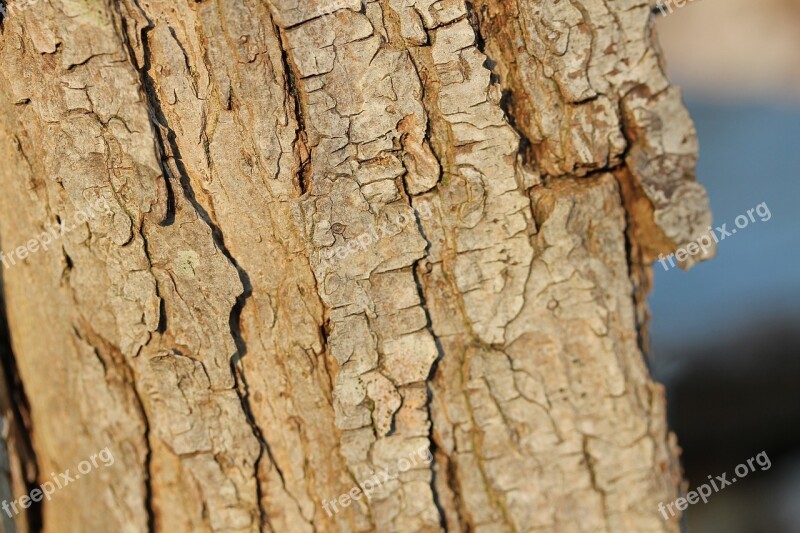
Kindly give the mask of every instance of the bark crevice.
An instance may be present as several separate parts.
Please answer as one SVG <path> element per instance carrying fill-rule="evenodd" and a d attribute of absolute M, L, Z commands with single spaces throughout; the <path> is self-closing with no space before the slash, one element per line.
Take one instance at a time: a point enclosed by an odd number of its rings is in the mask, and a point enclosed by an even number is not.
<path fill-rule="evenodd" d="M 13 472 L 13 463 L 17 462 L 23 476 L 26 494 L 38 487 L 39 464 L 33 445 L 34 428 L 32 422 L 31 409 L 17 365 L 11 339 L 6 308 L 5 295 L 2 286 L 2 273 L 0 273 L 0 369 L 2 381 L 0 385 L 0 406 L 5 418 L 2 438 L 5 440 L 8 456 L 9 472 Z M 45 503 L 43 500 L 40 504 L 29 507 L 25 515 L 29 531 L 38 532 L 43 530 L 43 508 Z"/>
<path fill-rule="evenodd" d="M 291 62 L 289 51 L 283 29 L 273 22 L 273 28 L 278 38 L 283 69 L 286 78 L 285 87 L 286 93 L 291 102 L 296 124 L 295 139 L 293 143 L 293 147 L 295 162 L 295 168 L 292 173 L 296 178 L 296 183 L 300 196 L 306 195 L 313 183 L 312 150 L 308 143 L 306 119 L 303 109 L 302 93 L 298 86 L 298 74 Z"/>
<path fill-rule="evenodd" d="M 131 61 L 140 75 L 142 89 L 145 93 L 153 124 L 157 153 L 170 195 L 175 195 L 171 185 L 173 177 L 177 179 L 188 202 L 210 229 L 216 246 L 236 270 L 243 289 L 242 293 L 238 295 L 230 313 L 230 330 L 236 349 L 230 360 L 231 373 L 234 379 L 234 390 L 239 398 L 243 413 L 250 428 L 260 447 L 254 466 L 258 518 L 261 529 L 270 522 L 262 504 L 263 495 L 262 480 L 258 474 L 263 458 L 267 456 L 275 468 L 288 494 L 294 498 L 287 489 L 283 473 L 272 454 L 270 447 L 257 422 L 250 405 L 249 390 L 241 361 L 247 354 L 247 346 L 240 327 L 241 314 L 252 292 L 252 285 L 247 273 L 226 247 L 222 230 L 206 209 L 198 202 L 188 173 L 183 162 L 175 133 L 170 127 L 162 106 L 150 71 L 152 67 L 148 34 L 156 27 L 134 0 L 149 24 L 141 30 L 141 41 L 144 63 L 138 66 L 135 54 L 127 37 L 125 16 L 119 9 L 119 2 L 115 3 L 123 28 L 124 41 Z M 172 207 L 162 224 L 167 227 L 175 221 L 173 198 L 169 201 Z M 175 36 L 175 32 L 170 28 L 171 33 L 182 50 L 187 67 L 190 72 L 189 60 L 185 50 Z M 172 171 L 169 161 L 173 162 L 176 172 Z"/>

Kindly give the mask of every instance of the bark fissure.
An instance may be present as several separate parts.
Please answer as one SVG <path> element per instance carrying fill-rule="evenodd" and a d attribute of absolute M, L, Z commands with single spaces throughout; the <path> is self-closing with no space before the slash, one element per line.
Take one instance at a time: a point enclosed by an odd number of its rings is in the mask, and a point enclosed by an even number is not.
<path fill-rule="evenodd" d="M 14 463 L 18 463 L 23 479 L 15 480 L 22 483 L 27 494 L 38 486 L 39 464 L 33 445 L 34 428 L 32 422 L 30 407 L 23 383 L 18 370 L 10 335 L 4 291 L 0 287 L 0 362 L 2 377 L 0 396 L 0 407 L 4 412 L 4 425 L 2 437 L 6 444 L 7 458 L 12 473 Z M 30 532 L 38 532 L 43 530 L 43 514 L 44 500 L 38 505 L 32 505 L 24 515 Z M 0 280 L 4 277 L 0 273 Z"/>
<path fill-rule="evenodd" d="M 432 420 L 431 405 L 433 391 L 430 385 L 430 379 L 436 372 L 438 364 L 445 355 L 444 349 L 440 340 L 433 329 L 433 324 L 430 312 L 428 308 L 424 288 L 420 280 L 421 271 L 429 256 L 431 244 L 425 235 L 419 214 L 415 209 L 414 213 L 416 224 L 421 235 L 426 241 L 425 257 L 416 261 L 412 267 L 412 271 L 417 289 L 421 307 L 424 313 L 426 322 L 425 327 L 434 340 L 438 354 L 431 366 L 430 372 L 425 381 L 427 396 L 426 407 L 428 418 Z M 447 524 L 447 518 L 436 488 L 436 472 L 437 468 L 436 457 L 437 449 L 433 435 L 433 428 L 431 423 L 428 433 L 428 437 L 430 444 L 430 451 L 432 458 L 430 468 L 432 474 L 430 484 L 434 502 L 439 513 L 441 527 L 446 530 Z"/>
<path fill-rule="evenodd" d="M 514 113 L 514 89 L 507 84 L 503 84 L 501 76 L 495 72 L 496 61 L 492 59 L 486 49 L 486 41 L 482 34 L 485 27 L 482 17 L 481 9 L 477 8 L 472 2 L 466 1 L 467 18 L 476 36 L 476 44 L 479 51 L 488 57 L 484 65 L 492 74 L 490 82 L 502 87 L 499 104 L 507 122 L 519 137 L 519 146 L 517 150 L 522 163 L 529 171 L 534 171 L 536 164 L 533 152 L 534 145 L 526 133 L 518 125 Z"/>
<path fill-rule="evenodd" d="M 236 302 L 230 313 L 230 332 L 236 346 L 236 353 L 232 355 L 230 362 L 231 373 L 234 378 L 234 389 L 239 398 L 242 410 L 251 429 L 260 446 L 260 451 L 254 463 L 254 475 L 257 479 L 256 486 L 258 520 L 261 527 L 269 523 L 269 519 L 260 503 L 263 497 L 261 481 L 257 477 L 260 464 L 266 454 L 275 468 L 286 489 L 284 477 L 279 465 L 275 460 L 271 452 L 270 447 L 255 419 L 250 404 L 248 384 L 239 361 L 247 355 L 247 347 L 240 330 L 240 316 L 252 292 L 252 286 L 248 275 L 227 249 L 222 230 L 206 209 L 198 202 L 176 141 L 176 134 L 169 126 L 166 116 L 163 111 L 151 72 L 152 64 L 147 34 L 156 27 L 152 20 L 147 19 L 149 25 L 141 30 L 141 42 L 143 53 L 144 65 L 136 65 L 134 53 L 126 35 L 125 42 L 130 57 L 140 74 L 143 88 L 151 111 L 159 156 L 169 189 L 174 194 L 170 185 L 170 177 L 173 173 L 168 161 L 172 162 L 177 170 L 177 177 L 185 197 L 194 209 L 211 230 L 215 243 L 220 251 L 235 268 L 244 291 L 237 296 Z M 186 68 L 192 72 L 187 53 L 182 47 Z M 127 24 L 117 1 L 116 5 L 122 24 Z M 165 226 L 174 223 L 174 213 L 164 221 Z M 180 47 L 180 42 L 175 33 L 174 29 L 170 27 L 169 31 Z M 137 0 L 134 3 L 141 9 Z"/>
<path fill-rule="evenodd" d="M 283 67 L 286 77 L 285 87 L 288 96 L 291 100 L 295 119 L 297 125 L 293 147 L 295 162 L 293 173 L 296 177 L 298 191 L 301 196 L 307 193 L 311 184 L 311 176 L 313 172 L 312 161 L 312 151 L 307 142 L 306 120 L 303 108 L 304 104 L 298 86 L 296 68 L 292 65 L 286 41 L 284 30 L 273 23 L 274 30 L 279 37 L 278 41 Z"/>

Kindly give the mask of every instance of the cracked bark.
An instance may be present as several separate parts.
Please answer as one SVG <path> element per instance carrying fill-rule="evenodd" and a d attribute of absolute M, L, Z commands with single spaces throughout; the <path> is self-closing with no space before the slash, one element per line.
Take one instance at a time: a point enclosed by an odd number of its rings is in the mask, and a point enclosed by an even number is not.
<path fill-rule="evenodd" d="M 663 389 L 651 380 L 643 360 L 650 264 L 657 255 L 684 244 L 711 222 L 705 194 L 693 178 L 697 140 L 677 90 L 669 85 L 653 33 L 649 4 L 631 1 L 463 0 L 262 0 L 179 2 L 160 0 L 59 0 L 10 10 L 0 29 L 0 188 L 0 240 L 7 252 L 103 197 L 110 210 L 81 223 L 52 246 L 8 268 L 3 281 L 14 360 L 30 404 L 30 439 L 38 473 L 63 471 L 108 445 L 117 460 L 41 505 L 42 527 L 134 531 L 678 531 L 677 521 L 663 522 L 656 504 L 676 498 L 680 477 L 675 440 L 665 426 Z M 338 512 L 329 514 L 322 505 L 420 449 L 431 449 L 434 463 L 417 465 Z M 30 480 L 15 480 L 17 496 Z"/>

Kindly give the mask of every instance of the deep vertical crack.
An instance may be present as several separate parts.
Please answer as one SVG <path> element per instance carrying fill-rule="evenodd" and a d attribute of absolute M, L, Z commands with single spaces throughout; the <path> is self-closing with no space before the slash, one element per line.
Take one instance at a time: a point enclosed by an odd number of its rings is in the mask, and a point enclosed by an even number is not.
<path fill-rule="evenodd" d="M 139 66 L 133 48 L 127 36 L 127 23 L 119 5 L 119 0 L 114 1 L 121 21 L 123 37 L 131 62 L 139 73 L 141 87 L 145 95 L 153 127 L 157 153 L 162 169 L 169 193 L 169 208 L 163 225 L 171 225 L 175 221 L 174 208 L 175 203 L 171 180 L 177 178 L 186 199 L 209 228 L 216 246 L 235 268 L 243 288 L 231 310 L 229 321 L 230 330 L 236 349 L 230 360 L 230 366 L 234 382 L 234 388 L 239 398 L 246 420 L 259 444 L 259 453 L 254 463 L 254 476 L 255 480 L 259 526 L 263 530 L 269 519 L 261 506 L 263 497 L 261 483 L 258 474 L 261 462 L 265 454 L 270 458 L 283 481 L 283 475 L 273 457 L 268 444 L 256 422 L 249 400 L 249 390 L 240 361 L 247 353 L 247 346 L 241 332 L 240 321 L 242 311 L 252 293 L 252 285 L 248 275 L 226 247 L 223 233 L 204 207 L 198 202 L 187 171 L 183 162 L 174 131 L 170 127 L 165 115 L 151 73 L 151 53 L 147 34 L 155 28 L 153 21 L 146 17 L 137 0 L 133 0 L 149 24 L 141 30 L 141 36 L 143 64 Z M 171 159 L 174 164 L 177 176 L 166 162 Z"/>
<path fill-rule="evenodd" d="M 296 169 L 296 183 L 301 196 L 306 194 L 311 186 L 312 164 L 311 149 L 308 145 L 305 118 L 303 111 L 297 75 L 291 63 L 286 45 L 284 32 L 278 26 L 273 23 L 273 29 L 278 37 L 278 43 L 281 53 L 282 64 L 286 79 L 285 86 L 286 92 L 292 100 L 294 115 L 297 125 L 293 146 Z"/>
<path fill-rule="evenodd" d="M 439 363 L 444 356 L 444 349 L 441 341 L 434 331 L 431 315 L 428 307 L 423 284 L 420 278 L 421 263 L 430 256 L 431 243 L 425 232 L 419 213 L 411 204 L 412 210 L 418 231 L 426 244 L 423 258 L 416 260 L 413 264 L 411 270 L 420 303 L 420 307 L 423 311 L 426 321 L 425 328 L 434 340 L 437 352 L 437 356 L 431 365 L 429 373 L 425 380 L 426 394 L 426 407 L 427 415 L 429 422 L 428 439 L 430 444 L 431 462 L 431 480 L 430 485 L 433 497 L 433 502 L 439 514 L 440 525 L 443 530 L 447 531 L 447 517 L 436 487 L 436 468 L 435 455 L 438 448 L 434 439 L 431 406 L 433 399 L 433 392 L 429 382 L 435 374 Z M 410 202 L 413 197 L 409 193 L 406 182 L 402 180 L 403 189 Z"/>
<path fill-rule="evenodd" d="M 33 428 L 30 407 L 18 369 L 12 346 L 7 316 L 3 276 L 0 272 L 0 381 L 0 407 L 9 429 L 3 435 L 7 445 L 12 442 L 16 457 L 20 462 L 24 477 L 22 481 L 28 494 L 38 486 L 38 462 L 32 444 Z M 38 532 L 43 530 L 43 501 L 41 505 L 31 505 L 27 510 L 27 516 L 29 531 Z M 9 454 L 8 458 L 9 462 L 13 459 Z M 10 450 L 12 446 L 6 446 Z"/>

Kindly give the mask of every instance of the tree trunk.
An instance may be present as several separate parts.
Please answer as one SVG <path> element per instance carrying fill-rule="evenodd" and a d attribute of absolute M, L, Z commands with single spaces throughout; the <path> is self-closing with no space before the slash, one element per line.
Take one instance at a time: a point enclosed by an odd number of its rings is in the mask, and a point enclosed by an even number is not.
<path fill-rule="evenodd" d="M 47 531 L 678 531 L 677 518 L 666 522 L 656 506 L 677 497 L 680 478 L 676 444 L 666 429 L 663 388 L 651 381 L 644 359 L 650 265 L 656 255 L 684 244 L 711 222 L 704 190 L 695 183 L 696 137 L 677 90 L 668 84 L 655 39 L 650 5 L 632 0 L 474 0 L 114 0 L 10 0 L 0 34 L 0 211 L 5 301 L 13 351 L 11 387 L 23 386 L 28 405 L 9 413 L 29 434 L 35 458 L 13 458 L 17 478 L 32 461 L 35 473 L 13 485 L 16 497 L 108 447 L 114 465 L 99 467 L 16 516 L 20 530 L 41 522 Z"/>

